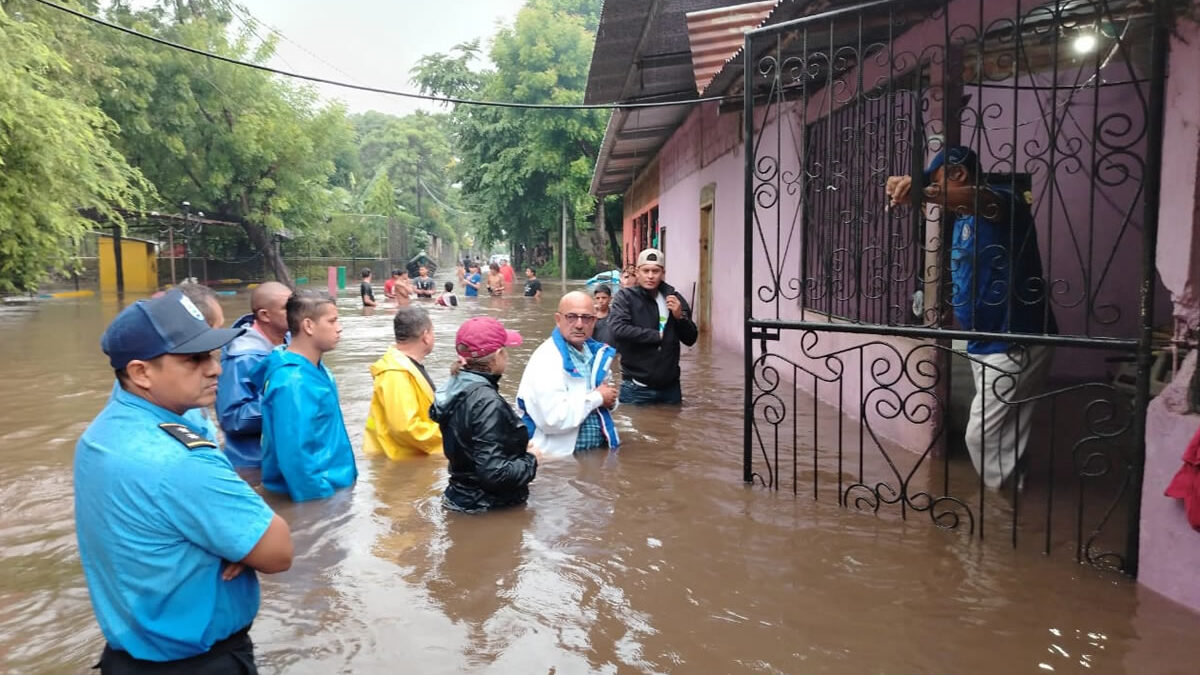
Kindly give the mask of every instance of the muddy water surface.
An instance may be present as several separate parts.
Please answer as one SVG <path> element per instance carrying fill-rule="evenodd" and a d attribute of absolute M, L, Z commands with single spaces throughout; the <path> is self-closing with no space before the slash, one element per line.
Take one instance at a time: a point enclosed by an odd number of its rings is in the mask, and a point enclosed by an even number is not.
<path fill-rule="evenodd" d="M 441 458 L 394 463 L 360 457 L 359 485 L 324 502 L 297 505 L 271 498 L 272 505 L 291 523 L 297 556 L 291 571 L 263 579 L 262 609 L 252 631 L 263 673 L 1195 673 L 1200 619 L 1117 575 L 932 528 L 925 519 L 902 523 L 741 484 L 741 359 L 700 346 L 684 354 L 685 405 L 681 408 L 620 409 L 616 416 L 625 441 L 618 455 L 602 452 L 544 463 L 526 508 L 474 517 L 443 512 L 438 499 L 447 477 Z M 0 514 L 0 657 L 9 673 L 79 673 L 95 662 L 103 643 L 89 606 L 73 532 L 71 461 L 76 439 L 107 398 L 112 380 L 97 339 L 118 308 L 115 299 L 82 299 L 0 309 Z M 387 309 L 366 314 L 347 297 L 340 302 L 345 328 L 340 348 L 327 359 L 337 378 L 351 439 L 358 448 L 372 388 L 368 367 L 387 347 L 391 328 Z M 482 312 L 500 317 L 527 337 L 515 351 L 501 390 L 511 401 L 527 355 L 552 329 L 553 302 L 512 298 L 471 300 L 460 310 L 433 312 L 439 344 L 427 365 L 437 382 L 447 377 L 453 331 L 464 318 Z M 249 301 L 240 295 L 221 298 L 232 321 Z"/>

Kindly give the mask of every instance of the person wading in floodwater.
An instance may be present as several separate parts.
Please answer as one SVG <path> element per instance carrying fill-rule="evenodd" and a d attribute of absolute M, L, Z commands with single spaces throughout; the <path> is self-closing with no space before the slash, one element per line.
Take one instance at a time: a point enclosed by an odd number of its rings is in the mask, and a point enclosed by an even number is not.
<path fill-rule="evenodd" d="M 377 303 L 374 296 L 372 284 L 372 271 L 368 268 L 363 268 L 361 272 L 360 295 L 363 307 L 375 307 Z"/>
<path fill-rule="evenodd" d="M 213 328 L 223 328 L 225 320 L 223 310 L 220 305 L 215 292 L 207 286 L 196 283 L 181 283 L 177 288 L 199 309 L 206 323 Z M 190 422 L 194 422 L 203 429 L 208 437 L 217 439 L 216 427 L 209 416 L 206 406 L 187 411 L 183 416 Z M 121 386 L 117 381 L 114 385 L 114 392 Z"/>
<path fill-rule="evenodd" d="M 460 361 L 451 369 L 451 378 L 437 390 L 431 412 L 431 418 L 439 424 L 443 440 L 443 449 L 449 465 L 449 482 L 443 497 L 443 505 L 450 510 L 474 513 L 494 508 L 522 504 L 528 499 L 528 484 L 535 478 L 541 451 L 530 442 L 525 425 L 498 392 L 498 383 L 508 363 L 507 347 L 522 344 L 521 336 L 491 317 L 475 317 L 464 322 L 457 332 L 454 345 Z"/>
<path fill-rule="evenodd" d="M 288 334 L 286 304 L 292 290 L 282 283 L 270 281 L 257 286 L 251 293 L 251 312 L 235 321 L 234 328 L 246 328 L 245 332 L 223 348 L 221 357 L 222 369 L 218 387 L 216 409 L 219 423 L 225 434 L 225 453 L 238 471 L 252 483 L 260 483 L 262 414 L 261 409 L 261 392 L 252 376 L 260 364 L 274 348 L 285 343 Z"/>
<path fill-rule="evenodd" d="M 525 268 L 526 281 L 523 293 L 523 297 L 532 297 L 536 299 L 540 299 L 542 292 L 542 282 L 537 278 L 536 271 L 531 267 Z"/>
<path fill-rule="evenodd" d="M 427 299 L 433 299 L 435 286 L 433 279 L 428 276 L 428 269 L 424 266 L 419 266 L 419 277 L 412 282 L 416 294 L 418 298 Z"/>
<path fill-rule="evenodd" d="M 597 318 L 592 337 L 596 340 L 608 344 L 612 344 L 612 338 L 609 326 L 609 318 L 611 309 L 612 289 L 608 284 L 599 284 L 594 291 L 594 308 Z"/>
<path fill-rule="evenodd" d="M 482 279 L 478 263 L 473 263 L 469 269 L 469 273 L 464 279 L 464 297 L 478 297 Z"/>
<path fill-rule="evenodd" d="M 591 338 L 596 320 L 592 299 L 587 293 L 575 291 L 563 295 L 555 315 L 556 326 L 550 337 L 534 351 L 524 371 L 518 390 L 518 407 L 522 411 L 533 442 L 547 454 L 553 456 L 569 455 L 576 451 L 619 446 L 619 440 L 610 411 L 617 408 L 617 390 L 610 382 L 611 366 L 616 353 L 614 348 Z"/>
<path fill-rule="evenodd" d="M 121 387 L 83 433 L 76 447 L 74 471 L 76 531 L 82 565 L 95 615 L 107 642 L 98 666 L 103 675 L 146 673 L 257 673 L 249 630 L 259 608 L 260 592 L 255 570 L 272 574 L 290 569 L 293 551 L 289 527 L 235 471 L 214 440 L 190 424 L 184 412 L 213 403 L 221 369 L 216 351 L 246 329 L 212 329 L 190 300 L 176 289 L 160 297 L 131 304 L 113 320 L 100 340 Z"/>
<path fill-rule="evenodd" d="M 505 281 L 499 267 L 496 263 L 489 264 L 489 271 L 487 279 L 487 290 L 490 296 L 503 296 L 506 289 Z"/>
<path fill-rule="evenodd" d="M 697 327 L 690 317 L 690 308 L 681 295 L 663 281 L 665 257 L 659 249 L 647 248 L 639 254 L 637 262 L 637 285 L 620 290 L 612 301 L 609 317 L 609 332 L 621 357 L 622 381 L 619 400 L 635 405 L 657 403 L 680 403 L 682 399 L 680 383 L 680 343 L 692 347 L 698 338 Z"/>
<path fill-rule="evenodd" d="M 262 386 L 262 479 L 264 488 L 277 493 L 285 493 L 296 502 L 329 497 L 338 490 L 352 485 L 358 477 L 353 450 L 345 427 L 334 377 L 323 362 L 323 355 L 337 347 L 342 330 L 335 300 L 311 291 L 299 291 L 290 297 L 286 306 L 291 342 L 286 349 L 276 349 L 262 362 L 255 376 Z"/>
<path fill-rule="evenodd" d="M 397 308 L 393 321 L 394 344 L 370 368 L 374 383 L 373 394 L 363 436 L 363 452 L 368 456 L 384 454 L 391 460 L 441 453 L 442 441 L 438 425 L 431 420 L 428 412 L 433 400 L 434 384 L 424 366 L 424 361 L 433 350 L 435 342 L 434 327 L 425 309 L 420 307 Z"/>

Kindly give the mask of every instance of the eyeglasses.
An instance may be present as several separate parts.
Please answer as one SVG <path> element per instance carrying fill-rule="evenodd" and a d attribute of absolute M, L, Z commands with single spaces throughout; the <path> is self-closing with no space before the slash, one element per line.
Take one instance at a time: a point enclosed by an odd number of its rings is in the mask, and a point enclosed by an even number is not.
<path fill-rule="evenodd" d="M 589 324 L 595 322 L 597 318 L 595 315 L 585 314 L 568 313 L 561 315 L 569 324 L 573 324 L 577 322 L 581 322 L 585 324 Z"/>

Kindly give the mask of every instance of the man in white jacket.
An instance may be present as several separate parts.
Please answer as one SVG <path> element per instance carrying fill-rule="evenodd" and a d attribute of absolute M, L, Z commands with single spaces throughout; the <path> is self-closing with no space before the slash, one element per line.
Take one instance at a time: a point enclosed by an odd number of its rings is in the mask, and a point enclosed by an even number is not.
<path fill-rule="evenodd" d="M 609 412 L 617 407 L 617 390 L 609 380 L 615 349 L 591 338 L 597 318 L 592 298 L 586 293 L 575 291 L 562 297 L 555 316 L 556 327 L 551 336 L 534 351 L 525 368 L 518 390 L 517 404 L 534 444 L 547 455 L 567 456 L 575 451 L 603 447 L 616 448 L 620 443 Z"/>

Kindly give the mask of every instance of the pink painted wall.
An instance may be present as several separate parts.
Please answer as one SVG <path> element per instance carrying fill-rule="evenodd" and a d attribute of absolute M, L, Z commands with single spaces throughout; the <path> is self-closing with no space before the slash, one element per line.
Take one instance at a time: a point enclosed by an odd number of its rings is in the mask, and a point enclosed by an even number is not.
<path fill-rule="evenodd" d="M 669 227 L 667 279 L 687 294 L 699 273 L 699 192 L 710 183 L 715 185 L 713 340 L 718 346 L 741 353 L 743 328 L 742 278 L 744 267 L 742 187 L 744 161 L 738 114 L 719 115 L 711 104 L 694 111 L 661 152 L 660 218 Z M 1200 77 L 1200 28 L 1189 23 L 1172 45 L 1165 132 L 1165 149 L 1159 230 L 1158 270 L 1173 303 L 1173 313 L 1180 322 L 1193 324 L 1200 319 Z M 1193 354 L 1177 381 L 1150 404 L 1147 418 L 1146 459 L 1141 526 L 1140 583 L 1200 612 L 1200 534 L 1187 526 L 1180 505 L 1161 493 L 1180 464 L 1180 457 L 1188 440 L 1200 425 L 1200 416 L 1187 414 L 1182 391 L 1196 360 Z M 828 334 L 820 342 L 823 353 L 852 348 L 874 339 L 883 343 L 867 353 L 888 355 L 890 345 L 904 352 L 914 344 L 903 340 Z M 770 284 L 770 266 L 796 270 L 800 248 L 794 245 L 783 260 L 768 260 L 759 246 L 755 252 L 755 288 Z M 933 425 L 921 439 L 911 434 L 922 429 L 909 423 L 890 429 L 882 419 L 878 433 L 916 451 L 923 448 Z M 828 373 L 820 359 L 805 359 L 799 335 L 792 333 L 775 350 L 817 373 Z M 846 378 L 847 389 L 839 402 L 829 386 L 818 387 L 818 397 L 852 411 L 863 396 L 855 378 Z M 796 319 L 795 303 L 757 299 L 756 315 Z M 755 127 L 785 138 L 794 115 L 785 110 L 782 119 L 761 120 Z M 1134 285 L 1121 282 L 1100 289 L 1126 307 L 1136 295 Z M 1066 179 L 1067 208 L 1072 208 L 1090 181 Z M 763 237 L 788 236 L 789 217 L 763 224 Z M 1122 252 L 1112 268 L 1123 279 L 1137 265 Z M 1066 264 L 1047 248 L 1042 249 L 1048 265 L 1061 271 Z M 783 193 L 777 211 L 783 214 L 795 206 L 796 196 Z M 1068 330 L 1082 325 L 1082 314 L 1059 315 Z M 1120 100 L 1109 98 L 1102 95 L 1098 112 L 1120 109 Z M 784 156 L 782 170 L 797 170 L 797 156 Z M 1131 318 L 1126 315 L 1113 330 L 1125 331 Z M 1115 225 L 1101 233 L 1112 243 Z M 1007 4 L 988 2 L 988 11 Z M 847 360 L 847 372 L 861 365 Z M 1056 211 L 1055 222 L 1061 222 L 1062 211 Z"/>
<path fill-rule="evenodd" d="M 1139 286 L 1127 280 L 1140 278 L 1144 202 L 1141 198 L 1146 118 L 1139 99 L 1139 84 L 1117 84 L 1146 76 L 1117 58 L 1099 72 L 1107 87 L 1078 89 L 1094 74 L 1094 63 L 1059 71 L 1055 83 L 1050 72 L 1020 75 L 1018 86 L 1042 88 L 1021 90 L 1014 101 L 1013 79 L 997 83 L 999 88 L 966 88 L 972 99 L 962 118 L 961 142 L 978 150 L 983 171 L 1029 173 L 1032 177 L 1033 210 L 1045 277 L 1054 285 L 1050 301 L 1062 334 L 1104 337 L 1137 338 L 1139 331 Z M 1112 366 L 1104 360 L 1111 354 L 1094 350 L 1059 350 L 1054 363 L 1054 377 L 1070 380 L 1106 378 Z M 1160 285 L 1155 317 L 1170 317 L 1171 301 Z M 988 130 L 973 129 L 980 110 L 987 121 Z M 1102 142 L 1092 143 L 1092 128 L 1099 129 Z M 1051 153 L 1050 139 L 1052 125 L 1058 141 Z M 1144 96 L 1149 85 L 1142 83 L 1140 89 Z"/>
<path fill-rule="evenodd" d="M 742 223 L 743 157 L 739 132 L 740 116 L 736 114 L 717 115 L 716 104 L 706 104 L 693 111 L 660 152 L 660 222 L 668 227 L 667 280 L 690 299 L 692 284 L 698 282 L 700 266 L 699 255 L 700 197 L 704 186 L 714 184 L 712 253 L 713 257 L 713 344 L 734 351 L 741 352 L 743 304 L 742 279 L 744 267 Z"/>
<path fill-rule="evenodd" d="M 713 341 L 716 346 L 741 354 L 744 328 L 743 278 L 745 261 L 743 196 L 744 152 L 741 136 L 741 116 L 735 113 L 718 114 L 715 104 L 708 104 L 693 112 L 660 151 L 660 221 L 668 227 L 667 280 L 688 297 L 699 276 L 700 193 L 705 186 L 714 184 L 713 283 Z M 769 259 L 763 245 L 754 246 L 756 316 L 801 319 L 794 293 L 789 297 L 765 299 L 758 289 L 775 287 L 771 271 L 782 269 L 783 286 L 798 273 L 800 263 L 799 222 L 793 218 L 800 194 L 785 188 L 780 191 L 778 207 L 759 210 L 764 218 L 761 235 L 770 242 L 770 252 L 787 251 L 781 259 Z M 845 373 L 857 372 L 863 353 L 867 363 L 883 358 L 898 370 L 900 356 L 919 343 L 902 339 L 825 333 L 815 349 L 821 355 L 851 350 L 840 360 Z M 767 120 L 760 119 L 756 125 L 763 133 L 798 152 L 781 153 L 779 172 L 799 172 L 801 128 L 790 104 Z M 836 385 L 818 385 L 815 394 L 822 400 L 856 418 L 865 399 L 869 411 L 879 404 L 881 392 L 869 393 L 875 388 L 869 376 L 860 388 L 859 377 L 845 377 L 840 390 Z M 908 421 L 894 421 L 869 412 L 871 428 L 882 437 L 914 450 L 924 450 L 935 432 L 933 425 L 916 425 Z M 812 352 L 806 358 L 800 331 L 786 331 L 772 352 L 781 354 L 820 377 L 833 377 L 828 361 Z M 812 394 L 812 377 L 801 375 L 798 385 Z M 855 349 L 866 343 L 882 343 L 863 352 Z M 891 387 L 903 396 L 916 388 Z M 809 312 L 808 320 L 822 320 Z M 909 373 L 919 383 L 921 376 Z"/>
<path fill-rule="evenodd" d="M 1200 309 L 1195 287 L 1200 280 L 1200 77 L 1200 24 L 1182 23 L 1171 45 L 1165 106 L 1164 147 L 1157 262 L 1161 277 L 1172 296 L 1175 316 L 1185 325 L 1194 325 Z M 1194 351 L 1170 386 L 1150 403 L 1147 413 L 1146 453 L 1140 531 L 1139 581 L 1147 587 L 1200 612 L 1200 533 L 1188 526 L 1180 502 L 1163 496 L 1163 491 L 1181 464 L 1180 458 L 1189 440 L 1200 426 L 1200 416 L 1187 413 L 1186 386 L 1197 363 Z"/>

